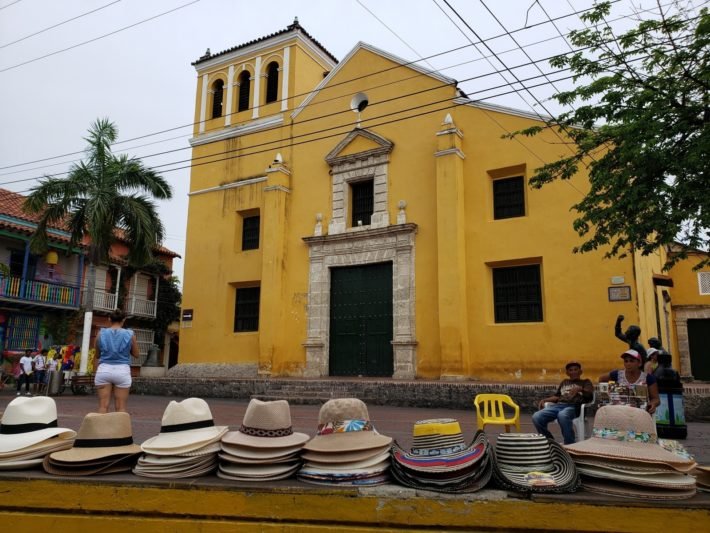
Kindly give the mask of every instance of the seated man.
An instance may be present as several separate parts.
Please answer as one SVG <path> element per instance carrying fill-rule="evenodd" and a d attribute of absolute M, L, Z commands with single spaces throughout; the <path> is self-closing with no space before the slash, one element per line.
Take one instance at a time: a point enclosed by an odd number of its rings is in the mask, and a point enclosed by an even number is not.
<path fill-rule="evenodd" d="M 582 369 L 580 362 L 572 361 L 567 363 L 565 367 L 568 378 L 562 381 L 554 395 L 539 401 L 539 411 L 533 414 L 532 421 L 537 431 L 549 438 L 553 438 L 547 427 L 550 422 L 558 420 L 565 444 L 572 444 L 576 441 L 573 426 L 573 420 L 578 414 L 581 404 L 590 402 L 593 398 L 594 388 L 592 382 L 588 379 L 581 379 Z M 545 406 L 549 401 L 553 405 Z"/>

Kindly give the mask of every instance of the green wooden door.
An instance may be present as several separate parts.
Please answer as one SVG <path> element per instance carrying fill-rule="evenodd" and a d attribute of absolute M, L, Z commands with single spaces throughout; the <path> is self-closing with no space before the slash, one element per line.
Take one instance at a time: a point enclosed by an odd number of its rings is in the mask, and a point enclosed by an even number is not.
<path fill-rule="evenodd" d="M 392 330 L 392 262 L 371 265 L 335 268 L 331 269 L 330 326 L 330 376 L 384 376 L 391 377 L 393 372 Z"/>
<path fill-rule="evenodd" d="M 688 330 L 689 350 L 693 377 L 698 380 L 710 381 L 710 319 L 689 319 L 687 324 Z"/>

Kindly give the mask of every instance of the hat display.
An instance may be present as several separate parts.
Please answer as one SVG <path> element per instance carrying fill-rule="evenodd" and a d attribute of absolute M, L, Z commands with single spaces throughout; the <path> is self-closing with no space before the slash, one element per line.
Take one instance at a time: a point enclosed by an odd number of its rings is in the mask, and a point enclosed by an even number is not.
<path fill-rule="evenodd" d="M 390 460 L 388 450 L 393 438 L 379 434 L 371 423 L 367 407 L 361 400 L 353 398 L 331 399 L 320 408 L 317 435 L 303 446 L 306 461 L 298 474 L 298 479 L 312 484 L 348 486 L 376 485 L 384 483 L 389 479 Z"/>
<path fill-rule="evenodd" d="M 182 401 L 171 401 L 166 408 L 162 417 L 160 433 L 144 442 L 141 447 L 144 452 L 160 455 L 171 455 L 193 451 L 219 441 L 228 430 L 227 426 L 215 426 L 209 406 L 205 400 L 198 398 L 189 398 Z"/>
<path fill-rule="evenodd" d="M 710 492 L 710 466 L 701 466 L 699 465 L 689 473 L 696 479 L 697 491 Z"/>
<path fill-rule="evenodd" d="M 588 490 L 614 496 L 655 500 L 681 499 L 694 496 L 696 489 L 696 478 L 686 474 L 697 465 L 676 441 L 659 441 L 654 420 L 645 410 L 623 405 L 602 406 L 596 414 L 591 438 L 565 447 L 576 462 L 582 478 L 582 486 Z"/>
<path fill-rule="evenodd" d="M 503 488 L 520 492 L 549 492 L 564 493 L 576 491 L 580 483 L 578 472 L 570 455 L 555 441 L 539 434 L 527 433 L 503 433 L 498 436 L 495 449 L 493 475 L 497 484 Z"/>
<path fill-rule="evenodd" d="M 267 401 L 252 399 L 248 405 L 239 430 L 226 433 L 222 438 L 218 476 L 222 478 L 243 481 L 260 481 L 284 479 L 294 474 L 301 465 L 300 450 L 309 438 L 307 434 L 294 432 L 292 428 L 289 403 L 285 400 Z"/>
<path fill-rule="evenodd" d="M 70 429 L 58 427 L 58 418 L 55 400 L 48 397 L 38 396 L 36 397 L 17 397 L 8 404 L 2 416 L 0 423 L 0 468 L 4 463 L 4 469 L 29 468 L 39 463 L 27 463 L 28 460 L 42 458 L 50 452 L 71 448 L 76 432 Z"/>
<path fill-rule="evenodd" d="M 133 473 L 139 476 L 153 478 L 178 479 L 202 476 L 213 472 L 217 466 L 217 457 L 220 450 L 219 441 L 228 430 L 228 426 L 215 426 L 211 411 L 206 401 L 199 398 L 189 398 L 180 402 L 171 401 L 164 411 L 159 435 L 144 442 L 141 448 L 144 452 L 133 469 Z"/>
<path fill-rule="evenodd" d="M 472 443 L 467 446 L 462 435 L 459 422 L 455 419 L 445 419 L 418 420 L 413 426 L 413 440 L 410 452 L 406 452 L 396 442 L 392 448 L 392 473 L 396 480 L 402 484 L 413 488 L 445 492 L 474 492 L 486 485 L 491 476 L 491 463 L 489 453 L 489 444 L 484 432 L 479 430 L 475 435 Z"/>
<path fill-rule="evenodd" d="M 89 413 L 84 418 L 71 449 L 51 453 L 44 459 L 43 466 L 48 473 L 59 475 L 88 475 L 129 471 L 137 459 L 141 447 L 133 443 L 130 414 L 123 412 L 102 413 Z"/>

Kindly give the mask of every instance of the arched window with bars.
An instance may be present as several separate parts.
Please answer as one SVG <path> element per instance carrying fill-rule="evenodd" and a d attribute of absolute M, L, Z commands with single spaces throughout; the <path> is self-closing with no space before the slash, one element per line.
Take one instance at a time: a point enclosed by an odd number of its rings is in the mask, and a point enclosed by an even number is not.
<path fill-rule="evenodd" d="M 212 100 L 212 118 L 217 118 L 222 116 L 223 112 L 223 96 L 224 82 L 221 80 L 216 80 L 212 86 L 213 99 Z"/>
<path fill-rule="evenodd" d="M 279 69 L 278 63 L 274 61 L 268 64 L 266 72 L 267 78 L 265 103 L 269 103 L 277 101 L 278 97 Z"/>
<path fill-rule="evenodd" d="M 240 75 L 238 81 L 239 85 L 238 100 L 238 112 L 244 111 L 248 109 L 250 101 L 251 79 L 251 74 L 247 71 L 243 71 Z"/>

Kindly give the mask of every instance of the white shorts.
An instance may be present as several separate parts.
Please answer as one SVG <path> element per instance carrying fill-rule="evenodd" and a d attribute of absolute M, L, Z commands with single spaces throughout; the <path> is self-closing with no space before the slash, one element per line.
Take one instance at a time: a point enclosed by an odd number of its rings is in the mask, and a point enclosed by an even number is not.
<path fill-rule="evenodd" d="M 132 380 L 130 370 L 130 366 L 125 364 L 115 365 L 101 363 L 98 368 L 95 377 L 95 387 L 112 384 L 118 388 L 131 388 Z"/>

